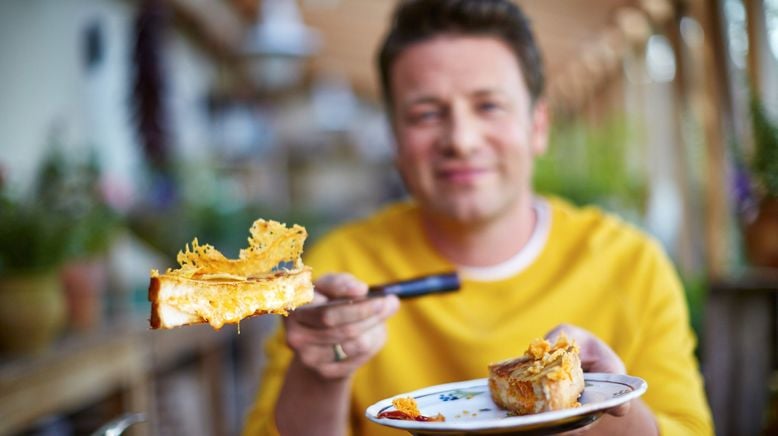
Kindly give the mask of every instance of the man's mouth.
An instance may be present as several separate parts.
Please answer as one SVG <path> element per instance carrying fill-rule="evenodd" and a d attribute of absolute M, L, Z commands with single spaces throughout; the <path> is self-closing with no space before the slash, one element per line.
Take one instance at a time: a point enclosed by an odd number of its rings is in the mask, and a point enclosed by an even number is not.
<path fill-rule="evenodd" d="M 437 169 L 436 174 L 437 178 L 447 183 L 468 185 L 474 183 L 481 178 L 488 174 L 488 170 L 480 167 L 450 167 L 446 168 Z"/>

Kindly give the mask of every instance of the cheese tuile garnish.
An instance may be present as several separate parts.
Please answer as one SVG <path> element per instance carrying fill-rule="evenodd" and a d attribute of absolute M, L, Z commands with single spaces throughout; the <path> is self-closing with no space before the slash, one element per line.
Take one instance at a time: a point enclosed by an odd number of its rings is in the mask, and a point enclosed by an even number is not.
<path fill-rule="evenodd" d="M 200 244 L 197 237 L 181 251 L 177 254 L 178 269 L 168 269 L 165 274 L 175 276 L 204 280 L 224 279 L 238 281 L 271 275 L 279 264 L 286 262 L 294 263 L 293 271 L 304 267 L 300 257 L 307 234 L 304 227 L 297 225 L 287 228 L 284 224 L 270 220 L 258 219 L 253 223 L 248 240 L 249 246 L 240 250 L 238 259 L 229 259 L 210 244 Z M 159 276 L 158 271 L 152 269 L 151 277 Z"/>
<path fill-rule="evenodd" d="M 400 397 L 392 400 L 392 404 L 397 410 L 402 412 L 413 418 L 420 416 L 420 413 L 416 401 L 411 397 Z"/>
<path fill-rule="evenodd" d="M 575 341 L 567 337 L 565 333 L 561 333 L 553 345 L 543 338 L 538 338 L 532 341 L 524 354 L 525 357 L 531 360 L 531 364 L 527 369 L 527 374 L 537 374 L 544 373 L 550 380 L 557 380 L 570 379 L 575 360 L 572 354 L 579 355 L 579 349 Z M 547 369 L 551 363 L 561 359 L 560 365 L 556 366 L 549 370 Z"/>

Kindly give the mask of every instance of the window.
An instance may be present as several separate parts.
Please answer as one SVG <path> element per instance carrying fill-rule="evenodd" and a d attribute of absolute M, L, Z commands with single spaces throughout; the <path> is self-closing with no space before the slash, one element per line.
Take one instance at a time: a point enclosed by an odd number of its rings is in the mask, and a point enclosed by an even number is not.
<path fill-rule="evenodd" d="M 744 69 L 746 65 L 746 58 L 748 51 L 748 37 L 746 27 L 746 14 L 745 9 L 741 0 L 726 0 L 724 4 L 724 17 L 726 21 L 726 28 L 729 53 L 732 61 L 735 66 L 740 69 Z"/>
<path fill-rule="evenodd" d="M 764 4 L 766 25 L 767 35 L 770 48 L 774 58 L 778 61 L 778 0 L 765 0 Z"/>

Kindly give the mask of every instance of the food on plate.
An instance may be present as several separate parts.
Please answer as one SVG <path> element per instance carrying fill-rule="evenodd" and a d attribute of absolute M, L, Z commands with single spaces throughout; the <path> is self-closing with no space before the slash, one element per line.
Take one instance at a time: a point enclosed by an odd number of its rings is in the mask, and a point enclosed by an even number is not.
<path fill-rule="evenodd" d="M 211 245 L 200 245 L 196 237 L 177 257 L 180 268 L 167 270 L 163 275 L 152 269 L 147 299 L 151 302 L 150 324 L 153 329 L 169 328 L 198 323 L 208 323 L 217 330 L 227 323 L 237 323 L 248 316 L 273 313 L 286 315 L 289 311 L 312 300 L 314 293 L 310 268 L 304 265 L 300 257 L 307 234 L 304 227 L 297 225 L 290 227 L 275 221 L 259 219 L 254 222 L 250 229 L 249 246 L 241 250 L 238 259 L 228 259 Z"/>
<path fill-rule="evenodd" d="M 400 397 L 392 400 L 392 404 L 396 410 L 385 411 L 378 414 L 378 418 L 385 418 L 403 420 L 423 421 L 434 422 L 440 422 L 445 421 L 445 417 L 439 413 L 434 416 L 425 416 L 420 414 L 416 401 L 411 397 Z"/>
<path fill-rule="evenodd" d="M 584 388 L 584 381 L 578 347 L 562 333 L 553 345 L 541 338 L 533 340 L 523 356 L 494 363 L 489 365 L 488 385 L 493 401 L 499 406 L 517 415 L 523 415 L 569 408 L 580 406 L 578 400 Z"/>

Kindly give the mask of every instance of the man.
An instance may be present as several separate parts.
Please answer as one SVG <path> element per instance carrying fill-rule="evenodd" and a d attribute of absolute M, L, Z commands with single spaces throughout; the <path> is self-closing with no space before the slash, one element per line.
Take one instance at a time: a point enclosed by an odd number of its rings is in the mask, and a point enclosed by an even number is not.
<path fill-rule="evenodd" d="M 545 151 L 550 120 L 543 90 L 542 62 L 525 17 L 507 0 L 422 0 L 401 2 L 379 57 L 383 90 L 397 144 L 397 166 L 414 201 L 391 205 L 368 219 L 345 226 L 322 239 L 305 257 L 317 275 L 318 301 L 364 295 L 369 284 L 457 269 L 464 279 L 461 291 L 400 302 L 392 297 L 321 309 L 298 310 L 284 320 L 284 328 L 268 345 L 269 360 L 256 406 L 249 417 L 245 433 L 297 435 L 364 435 L 403 434 L 365 420 L 365 408 L 378 400 L 430 385 L 486 377 L 488 363 L 519 355 L 533 338 L 566 330 L 579 344 L 585 371 L 626 373 L 647 379 L 650 388 L 642 398 L 611 411 L 588 429 L 591 434 L 711 434 L 711 422 L 693 352 L 694 338 L 689 328 L 683 292 L 672 267 L 655 242 L 616 219 L 593 209 L 577 209 L 560 200 L 535 197 L 531 187 L 533 159 Z"/>

